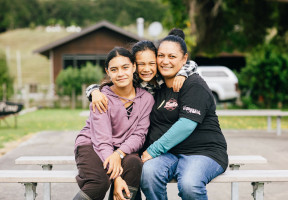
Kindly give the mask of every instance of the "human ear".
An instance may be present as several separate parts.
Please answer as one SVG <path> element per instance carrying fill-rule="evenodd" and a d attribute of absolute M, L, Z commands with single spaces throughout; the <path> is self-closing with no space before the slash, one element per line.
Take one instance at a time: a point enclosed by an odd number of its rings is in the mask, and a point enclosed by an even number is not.
<path fill-rule="evenodd" d="M 137 68 L 136 65 L 136 63 L 134 63 L 133 66 L 133 73 L 135 73 Z"/>
<path fill-rule="evenodd" d="M 185 65 L 187 61 L 188 57 L 188 56 L 187 52 L 183 57 L 183 63 L 184 61 L 183 65 Z"/>
<path fill-rule="evenodd" d="M 106 74 L 110 77 L 109 75 L 109 71 L 105 68 L 105 70 Z"/>

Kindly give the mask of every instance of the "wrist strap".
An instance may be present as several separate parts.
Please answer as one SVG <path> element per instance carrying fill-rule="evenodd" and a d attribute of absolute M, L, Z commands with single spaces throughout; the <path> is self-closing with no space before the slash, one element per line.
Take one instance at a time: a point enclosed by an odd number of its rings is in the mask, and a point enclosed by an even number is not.
<path fill-rule="evenodd" d="M 114 151 L 117 152 L 119 155 L 122 160 L 124 157 L 124 156 L 120 151 L 116 150 Z"/>

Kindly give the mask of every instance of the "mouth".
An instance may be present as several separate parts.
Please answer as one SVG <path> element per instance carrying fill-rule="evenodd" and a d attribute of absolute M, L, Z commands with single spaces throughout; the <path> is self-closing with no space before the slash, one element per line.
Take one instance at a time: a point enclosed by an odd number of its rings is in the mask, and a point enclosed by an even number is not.
<path fill-rule="evenodd" d="M 162 69 L 167 70 L 172 69 L 174 67 L 165 66 L 161 66 Z"/>
<path fill-rule="evenodd" d="M 118 82 L 123 82 L 127 80 L 127 78 L 120 78 L 122 79 L 117 79 Z"/>
<path fill-rule="evenodd" d="M 148 78 L 152 76 L 153 74 L 152 73 L 148 73 L 144 74 L 141 73 L 140 76 L 144 78 Z"/>

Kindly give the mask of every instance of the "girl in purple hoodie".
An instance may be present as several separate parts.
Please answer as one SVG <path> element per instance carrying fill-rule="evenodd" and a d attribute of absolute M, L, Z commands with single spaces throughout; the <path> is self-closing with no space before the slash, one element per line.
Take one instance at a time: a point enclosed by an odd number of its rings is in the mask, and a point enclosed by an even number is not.
<path fill-rule="evenodd" d="M 90 115 L 85 126 L 78 135 L 75 142 L 75 158 L 79 174 L 75 177 L 81 190 L 75 195 L 74 200 L 98 200 L 103 199 L 111 184 L 114 180 L 114 199 L 124 199 L 125 192 L 130 199 L 134 199 L 139 186 L 142 167 L 142 162 L 137 152 L 142 148 L 148 131 L 149 123 L 149 117 L 154 101 L 153 96 L 144 90 L 133 85 L 133 74 L 136 70 L 136 67 L 133 55 L 126 49 L 117 47 L 110 51 L 105 62 L 105 71 L 111 80 L 111 84 L 102 85 L 101 92 L 107 96 L 109 104 L 109 110 L 103 114 L 97 112 L 92 112 L 92 105 L 90 105 Z"/>

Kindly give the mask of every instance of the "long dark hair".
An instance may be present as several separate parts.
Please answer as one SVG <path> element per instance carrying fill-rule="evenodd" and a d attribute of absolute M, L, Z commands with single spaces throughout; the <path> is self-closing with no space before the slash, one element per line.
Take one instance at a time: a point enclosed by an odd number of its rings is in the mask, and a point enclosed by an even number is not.
<path fill-rule="evenodd" d="M 128 50 L 122 47 L 116 47 L 112 49 L 108 54 L 105 61 L 105 69 L 108 70 L 109 64 L 110 61 L 114 58 L 118 56 L 121 56 L 129 58 L 129 59 L 133 65 L 135 62 L 135 58 L 133 54 Z M 113 82 L 111 81 L 106 81 L 100 85 L 100 91 L 104 86 L 109 85 L 107 86 L 112 86 L 113 84 Z M 134 73 L 133 76 L 133 86 L 135 87 L 139 86 L 138 85 L 134 79 L 134 77 L 136 73 Z"/>

